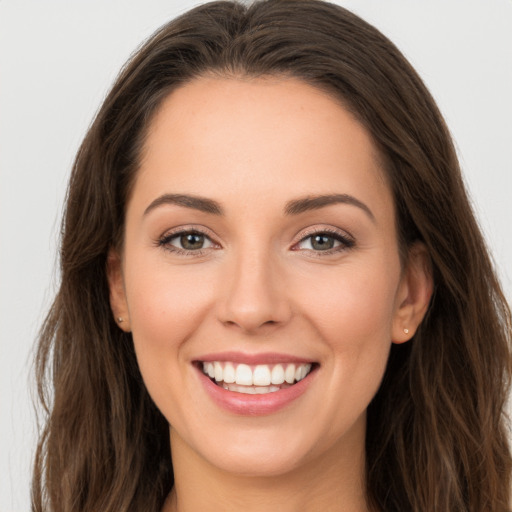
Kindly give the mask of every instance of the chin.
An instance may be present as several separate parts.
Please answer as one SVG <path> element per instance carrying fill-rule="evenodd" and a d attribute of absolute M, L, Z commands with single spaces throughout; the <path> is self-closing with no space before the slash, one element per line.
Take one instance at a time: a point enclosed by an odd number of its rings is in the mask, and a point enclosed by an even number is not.
<path fill-rule="evenodd" d="M 246 477 L 257 477 L 261 478 L 270 477 L 275 477 L 285 475 L 295 470 L 305 462 L 305 454 L 289 448 L 283 450 L 278 446 L 267 446 L 263 447 L 260 445 L 252 447 L 249 451 L 247 448 L 234 446 L 226 446 L 222 453 L 216 454 L 212 457 L 209 462 L 224 471 L 236 475 Z"/>

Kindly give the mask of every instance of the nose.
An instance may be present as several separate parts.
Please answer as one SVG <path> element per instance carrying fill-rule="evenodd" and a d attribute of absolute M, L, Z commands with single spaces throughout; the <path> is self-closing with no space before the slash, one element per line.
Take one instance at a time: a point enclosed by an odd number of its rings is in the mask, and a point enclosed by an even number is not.
<path fill-rule="evenodd" d="M 287 323 L 291 317 L 292 311 L 283 276 L 283 270 L 272 256 L 269 251 L 245 251 L 226 262 L 226 267 L 221 277 L 223 293 L 217 305 L 218 317 L 221 322 L 227 326 L 235 327 L 247 333 L 262 333 Z"/>

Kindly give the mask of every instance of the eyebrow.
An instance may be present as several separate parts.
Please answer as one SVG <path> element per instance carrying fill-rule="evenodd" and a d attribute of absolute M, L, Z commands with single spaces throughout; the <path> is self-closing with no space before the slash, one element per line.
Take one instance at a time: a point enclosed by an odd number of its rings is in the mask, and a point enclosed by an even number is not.
<path fill-rule="evenodd" d="M 181 206 L 186 208 L 195 209 L 207 213 L 215 215 L 223 215 L 223 210 L 219 203 L 211 199 L 187 194 L 165 194 L 160 196 L 150 203 L 150 205 L 145 209 L 144 214 L 145 215 L 161 205 L 168 205 L 166 204 Z"/>
<path fill-rule="evenodd" d="M 375 222 L 375 217 L 369 207 L 361 201 L 351 195 L 345 194 L 330 194 L 326 195 L 309 196 L 293 200 L 286 203 L 284 211 L 286 215 L 297 215 L 308 211 L 320 209 L 335 204 L 348 204 L 359 208 L 364 211 L 373 222 Z M 224 214 L 222 207 L 217 201 L 207 198 L 186 194 L 165 194 L 155 199 L 144 211 L 144 215 L 162 205 L 170 204 L 198 210 L 209 214 L 220 215 Z"/>
<path fill-rule="evenodd" d="M 375 216 L 367 205 L 353 196 L 346 194 L 330 194 L 326 195 L 309 196 L 290 201 L 285 205 L 285 215 L 297 215 L 307 211 L 316 210 L 334 204 L 346 204 L 358 207 L 365 212 L 370 219 L 374 222 L 376 221 Z"/>

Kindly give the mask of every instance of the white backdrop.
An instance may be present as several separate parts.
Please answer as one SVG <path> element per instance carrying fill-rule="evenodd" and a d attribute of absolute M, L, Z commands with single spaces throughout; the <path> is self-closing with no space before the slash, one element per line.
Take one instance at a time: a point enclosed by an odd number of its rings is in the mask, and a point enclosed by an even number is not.
<path fill-rule="evenodd" d="M 35 441 L 35 422 L 30 399 L 32 350 L 35 335 L 55 290 L 57 278 L 55 261 L 61 211 L 68 173 L 75 153 L 88 125 L 121 65 L 140 42 L 166 21 L 199 2 L 191 0 L 0 0 L 0 512 L 20 512 L 29 510 L 29 488 L 31 459 Z M 470 192 L 482 226 L 490 245 L 508 297 L 512 297 L 512 114 L 512 0 L 337 0 L 374 24 L 393 40 L 418 70 L 436 98 L 454 136 Z"/>

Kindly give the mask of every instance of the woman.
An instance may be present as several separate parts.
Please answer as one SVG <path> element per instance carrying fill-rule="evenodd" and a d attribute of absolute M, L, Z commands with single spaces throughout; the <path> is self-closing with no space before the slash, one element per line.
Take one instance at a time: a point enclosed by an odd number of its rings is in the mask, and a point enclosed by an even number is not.
<path fill-rule="evenodd" d="M 231 510 L 242 505 L 248 510 L 436 510 L 509 510 L 511 462 L 504 413 L 511 368 L 509 312 L 466 197 L 453 146 L 443 121 L 425 86 L 395 47 L 372 27 L 340 7 L 312 0 L 268 1 L 245 5 L 219 1 L 194 9 L 158 31 L 125 66 L 80 148 L 71 179 L 63 228 L 61 288 L 41 334 L 38 360 L 40 385 L 51 370 L 55 396 L 37 455 L 33 492 L 34 510 Z"/>

